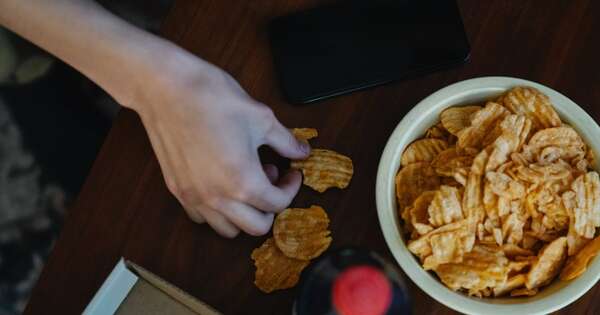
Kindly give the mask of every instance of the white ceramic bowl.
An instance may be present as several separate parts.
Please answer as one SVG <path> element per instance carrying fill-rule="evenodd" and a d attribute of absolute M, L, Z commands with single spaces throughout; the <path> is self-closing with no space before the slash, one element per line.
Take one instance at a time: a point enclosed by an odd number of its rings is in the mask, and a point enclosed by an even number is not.
<path fill-rule="evenodd" d="M 552 89 L 531 81 L 506 77 L 482 77 L 456 83 L 437 91 L 420 102 L 402 119 L 388 140 L 379 165 L 376 186 L 376 200 L 380 225 L 388 246 L 396 260 L 409 278 L 431 297 L 450 308 L 463 313 L 492 315 L 497 314 L 546 314 L 557 310 L 573 302 L 594 286 L 600 278 L 600 259 L 596 258 L 590 264 L 586 272 L 575 280 L 567 282 L 556 280 L 550 285 L 544 288 L 535 296 L 527 298 L 490 298 L 486 299 L 474 298 L 448 289 L 432 274 L 423 269 L 416 258 L 410 253 L 400 232 L 400 223 L 396 208 L 395 185 L 394 179 L 400 165 L 400 158 L 403 151 L 409 143 L 423 136 L 427 128 L 438 122 L 440 112 L 446 108 L 458 104 L 466 104 L 485 100 L 502 93 L 513 86 L 533 86 L 550 98 L 562 120 L 568 123 L 578 131 L 597 156 L 600 151 L 600 128 L 589 115 L 571 100 Z"/>

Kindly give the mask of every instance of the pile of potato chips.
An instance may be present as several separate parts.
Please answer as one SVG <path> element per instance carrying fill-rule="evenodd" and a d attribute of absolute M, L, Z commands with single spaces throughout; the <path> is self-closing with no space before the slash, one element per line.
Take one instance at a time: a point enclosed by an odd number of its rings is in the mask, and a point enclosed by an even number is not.
<path fill-rule="evenodd" d="M 254 250 L 251 255 L 256 267 L 255 280 L 256 286 L 264 292 L 269 293 L 275 290 L 293 287 L 297 284 L 301 271 L 309 264 L 310 260 L 319 256 L 328 248 L 332 240 L 328 229 L 329 219 L 324 209 L 314 205 L 309 208 L 290 208 L 285 210 L 276 217 L 273 229 L 273 236 L 265 241 L 262 246 Z"/>
<path fill-rule="evenodd" d="M 478 297 L 501 296 L 532 296 L 559 275 L 561 280 L 570 280 L 582 274 L 590 260 L 600 249 L 600 237 L 596 237 L 596 230 L 600 225 L 600 181 L 598 173 L 593 170 L 593 153 L 574 129 L 561 121 L 547 96 L 532 87 L 516 87 L 486 104 L 450 107 L 441 113 L 440 122 L 427 130 L 425 137 L 410 144 L 401 156 L 401 168 L 396 177 L 396 189 L 398 208 L 408 240 L 408 249 L 418 257 L 426 270 L 432 270 L 447 287 Z"/>
<path fill-rule="evenodd" d="M 255 285 L 266 294 L 276 290 L 289 288 L 296 285 L 303 269 L 309 264 L 311 260 L 321 255 L 330 245 L 332 240 L 329 228 L 329 219 L 326 212 L 322 207 L 314 205 L 309 208 L 289 208 L 277 215 L 273 227 L 273 237 L 269 238 L 258 248 L 253 251 L 251 255 L 256 268 L 255 279 Z M 353 175 L 353 165 L 350 158 L 330 150 L 322 149 L 313 149 L 307 159 L 298 161 L 292 161 L 291 167 L 302 171 L 304 178 L 304 184 L 319 192 L 323 192 L 333 186 L 342 189 L 347 187 Z M 295 137 L 303 142 L 318 136 L 317 130 L 310 128 L 297 128 L 291 130 Z"/>

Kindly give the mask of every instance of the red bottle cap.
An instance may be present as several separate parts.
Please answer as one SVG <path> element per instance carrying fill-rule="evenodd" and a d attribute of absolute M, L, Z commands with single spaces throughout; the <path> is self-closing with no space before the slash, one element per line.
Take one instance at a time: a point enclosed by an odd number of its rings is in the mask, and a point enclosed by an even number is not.
<path fill-rule="evenodd" d="M 364 265 L 349 268 L 341 273 L 335 281 L 333 287 L 333 304 L 337 312 L 341 315 L 383 315 L 387 310 L 391 303 L 392 297 L 392 289 L 389 281 L 383 273 L 374 267 Z"/>

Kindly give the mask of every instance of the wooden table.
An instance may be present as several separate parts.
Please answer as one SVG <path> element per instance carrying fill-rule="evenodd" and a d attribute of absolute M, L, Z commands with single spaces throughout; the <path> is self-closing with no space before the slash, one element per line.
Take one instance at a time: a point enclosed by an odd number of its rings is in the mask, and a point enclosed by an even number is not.
<path fill-rule="evenodd" d="M 267 41 L 266 23 L 272 17 L 316 5 L 324 1 L 276 0 L 235 1 L 231 0 L 182 0 L 177 2 L 164 23 L 163 35 L 187 49 L 229 71 L 251 95 L 272 107 L 281 121 L 288 126 L 317 127 L 321 133 L 313 146 L 330 148 L 348 155 L 354 160 L 356 172 L 349 189 L 329 191 L 321 196 L 303 187 L 292 205 L 305 206 L 317 202 L 329 210 L 334 240 L 332 246 L 357 245 L 372 249 L 392 260 L 381 233 L 376 213 L 374 189 L 377 166 L 387 138 L 406 112 L 421 99 L 446 85 L 469 78 L 492 75 L 514 76 L 536 81 L 549 86 L 567 95 L 598 120 L 600 116 L 600 1 L 496 1 L 460 0 L 459 4 L 472 47 L 472 56 L 469 63 L 461 67 L 340 97 L 305 107 L 291 106 L 284 101 L 276 80 Z M 241 236 L 233 240 L 222 239 L 206 226 L 192 223 L 165 187 L 159 167 L 140 121 L 134 112 L 123 110 L 118 116 L 74 207 L 69 211 L 63 231 L 36 287 L 27 309 L 26 314 L 76 314 L 82 311 L 121 256 L 138 263 L 227 314 L 289 314 L 294 296 L 293 289 L 265 295 L 253 286 L 254 268 L 249 257 L 252 250 L 263 242 L 264 238 Z M 592 290 L 560 313 L 566 314 L 600 314 L 600 285 L 596 285 Z M 433 300 L 411 283 L 416 314 L 449 314 L 454 312 Z"/>

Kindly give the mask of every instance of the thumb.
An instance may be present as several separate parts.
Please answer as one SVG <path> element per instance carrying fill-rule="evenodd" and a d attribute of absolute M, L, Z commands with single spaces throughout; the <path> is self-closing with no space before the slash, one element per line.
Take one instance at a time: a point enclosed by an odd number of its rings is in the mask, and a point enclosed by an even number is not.
<path fill-rule="evenodd" d="M 308 142 L 299 140 L 286 128 L 278 121 L 275 121 L 272 128 L 267 132 L 265 139 L 265 144 L 269 146 L 282 156 L 291 159 L 305 159 L 310 153 L 311 149 Z"/>

